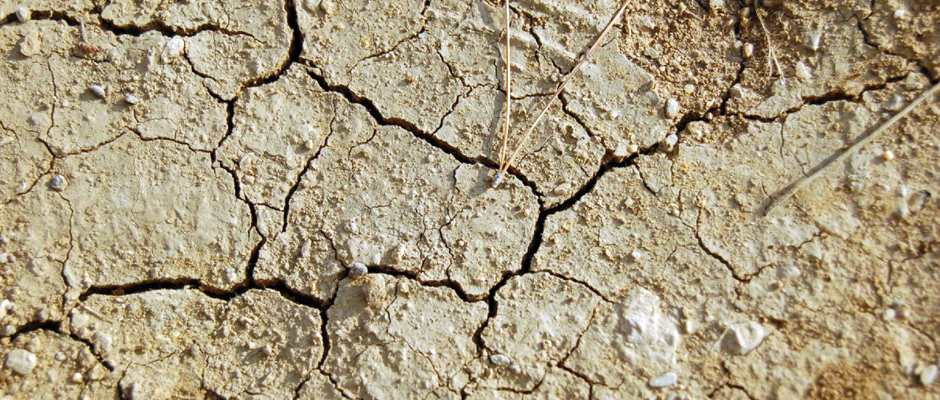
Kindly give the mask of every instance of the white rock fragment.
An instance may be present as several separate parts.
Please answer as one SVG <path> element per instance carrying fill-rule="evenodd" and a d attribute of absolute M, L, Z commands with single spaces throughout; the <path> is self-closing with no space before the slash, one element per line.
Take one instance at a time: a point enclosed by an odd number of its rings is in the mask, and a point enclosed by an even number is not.
<path fill-rule="evenodd" d="M 920 373 L 919 377 L 920 383 L 924 386 L 928 386 L 934 383 L 938 375 L 938 366 L 933 364 L 924 368 Z"/>
<path fill-rule="evenodd" d="M 795 72 L 798 79 L 805 81 L 812 79 L 812 75 L 808 67 L 801 61 L 796 64 L 795 68 Z"/>
<path fill-rule="evenodd" d="M 236 281 L 238 277 L 237 273 L 235 269 L 230 267 L 228 267 L 223 271 L 224 275 L 224 278 L 229 282 L 236 282 Z"/>
<path fill-rule="evenodd" d="M 335 12 L 336 8 L 335 9 L 335 5 L 332 1 L 328 0 L 325 0 L 320 2 L 319 7 L 322 12 L 326 15 L 328 16 L 332 16 Z"/>
<path fill-rule="evenodd" d="M 669 134 L 665 139 L 665 143 L 669 149 L 670 148 L 671 148 L 677 144 L 678 140 L 678 136 L 675 134 Z"/>
<path fill-rule="evenodd" d="M 135 105 L 139 103 L 140 102 L 139 98 L 132 94 L 128 94 L 125 98 L 125 102 L 129 104 L 130 105 Z"/>
<path fill-rule="evenodd" d="M 742 51 L 742 55 L 744 59 L 748 59 L 752 57 L 753 56 L 754 48 L 753 44 L 749 43 L 745 43 L 743 46 Z"/>
<path fill-rule="evenodd" d="M 20 349 L 14 349 L 8 353 L 4 364 L 5 368 L 9 369 L 20 375 L 28 375 L 37 364 L 37 359 L 36 355 L 26 350 Z"/>
<path fill-rule="evenodd" d="M 49 186 L 52 190 L 60 191 L 64 190 L 68 184 L 67 180 L 60 174 L 55 174 L 50 181 Z"/>
<path fill-rule="evenodd" d="M 93 341 L 97 352 L 106 353 L 110 350 L 112 343 L 112 338 L 108 334 L 101 332 L 96 332 L 93 336 Z"/>
<path fill-rule="evenodd" d="M 89 90 L 98 97 L 102 99 L 106 99 L 106 93 L 105 89 L 101 86 L 96 84 L 93 84 L 89 86 Z"/>
<path fill-rule="evenodd" d="M 614 156 L 618 158 L 623 158 L 630 154 L 627 152 L 627 147 L 621 143 L 618 143 L 617 147 L 614 152 Z"/>
<path fill-rule="evenodd" d="M 735 324 L 729 327 L 729 332 L 725 337 L 725 347 L 734 354 L 741 355 L 746 354 L 760 345 L 768 333 L 761 324 L 751 321 Z"/>
<path fill-rule="evenodd" d="M 882 155 L 883 160 L 887 162 L 889 162 L 895 159 L 895 156 L 893 152 L 889 150 L 887 151 L 885 151 Z"/>
<path fill-rule="evenodd" d="M 498 366 L 503 367 L 510 365 L 511 361 L 507 356 L 500 354 L 494 354 L 489 357 L 491 363 Z"/>
<path fill-rule="evenodd" d="M 907 10 L 903 8 L 898 8 L 893 14 L 894 18 L 897 20 L 902 21 L 906 21 L 910 18 L 910 14 Z"/>
<path fill-rule="evenodd" d="M 639 261 L 641 258 L 642 260 L 643 253 L 638 250 L 633 250 L 630 254 L 631 257 L 634 262 Z"/>
<path fill-rule="evenodd" d="M 885 104 L 884 108 L 889 111 L 896 111 L 900 110 L 904 102 L 904 97 L 899 94 L 894 94 Z"/>
<path fill-rule="evenodd" d="M 884 311 L 883 316 L 883 320 L 886 321 L 890 321 L 895 319 L 896 317 L 896 311 L 892 309 L 889 308 Z"/>
<path fill-rule="evenodd" d="M 8 314 L 10 310 L 11 312 L 14 306 L 14 303 L 8 300 L 4 299 L 4 300 L 0 301 L 0 319 L 5 318 Z M 8 253 L 2 253 L 0 256 L 5 259 Z M 0 262 L 0 263 L 4 263 L 6 261 Z"/>
<path fill-rule="evenodd" d="M 29 29 L 23 36 L 19 44 L 19 52 L 25 57 L 29 57 L 40 54 L 42 49 L 42 41 L 41 34 L 39 29 Z"/>
<path fill-rule="evenodd" d="M 21 22 L 26 22 L 30 20 L 31 18 L 31 10 L 25 7 L 21 6 L 20 6 L 16 8 L 15 13 L 17 19 Z"/>
<path fill-rule="evenodd" d="M 819 49 L 821 41 L 822 33 L 821 31 L 817 32 L 813 32 L 809 34 L 807 38 L 808 40 L 808 44 L 809 48 L 815 52 Z"/>
<path fill-rule="evenodd" d="M 504 175 L 504 174 L 500 172 L 501 173 L 497 173 L 492 183 L 492 187 L 498 187 L 498 185 L 502 182 Z"/>
<path fill-rule="evenodd" d="M 80 373 L 76 372 L 77 373 L 72 374 L 70 378 L 70 382 L 74 384 L 78 384 L 82 382 L 83 381 L 83 377 Z"/>
<path fill-rule="evenodd" d="M 677 99 L 672 98 L 667 100 L 665 108 L 665 116 L 671 119 L 676 117 L 679 113 L 679 105 Z"/>
<path fill-rule="evenodd" d="M 350 269 L 349 276 L 353 278 L 359 277 L 368 274 L 368 268 L 362 263 L 358 262 L 354 262 Z"/>
<path fill-rule="evenodd" d="M 672 372 L 668 372 L 664 374 L 649 381 L 649 385 L 654 388 L 662 388 L 666 387 L 671 386 L 677 383 L 678 378 L 676 373 Z"/>
<path fill-rule="evenodd" d="M 177 58 L 183 51 L 185 46 L 185 42 L 180 36 L 175 36 L 166 43 L 163 53 L 163 58 L 164 62 Z"/>
<path fill-rule="evenodd" d="M 636 154 L 639 150 L 639 149 L 638 145 L 634 144 L 630 144 L 627 149 L 630 154 Z"/>

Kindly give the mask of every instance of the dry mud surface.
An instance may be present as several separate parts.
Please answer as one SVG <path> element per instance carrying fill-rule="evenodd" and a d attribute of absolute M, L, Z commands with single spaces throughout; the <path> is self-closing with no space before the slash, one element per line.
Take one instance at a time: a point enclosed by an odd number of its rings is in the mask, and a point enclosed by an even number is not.
<path fill-rule="evenodd" d="M 17 0 L 0 7 L 0 399 L 326 398 L 393 399 L 657 398 L 661 399 L 940 398 L 936 364 L 940 361 L 940 98 L 933 95 L 888 130 L 873 136 L 874 129 L 937 83 L 940 72 L 940 2 L 908 0 L 710 0 L 630 1 L 623 18 L 560 97 L 500 186 L 493 188 L 504 102 L 504 12 L 496 1 L 224 0 Z M 519 0 L 511 2 L 514 144 L 544 101 L 619 7 L 618 1 Z"/>

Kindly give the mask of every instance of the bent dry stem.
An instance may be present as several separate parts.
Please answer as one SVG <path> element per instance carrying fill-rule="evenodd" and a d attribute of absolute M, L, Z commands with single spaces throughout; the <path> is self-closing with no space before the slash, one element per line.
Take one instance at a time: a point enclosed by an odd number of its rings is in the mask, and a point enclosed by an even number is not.
<path fill-rule="evenodd" d="M 630 1 L 624 1 L 620 7 L 602 31 L 574 67 L 559 83 L 555 91 L 546 101 L 536 119 L 525 132 L 507 160 L 504 161 L 506 147 L 508 139 L 508 132 L 510 128 L 509 113 L 509 104 L 511 100 L 509 66 L 509 51 L 510 43 L 508 25 L 509 17 L 508 0 L 506 4 L 507 36 L 507 55 L 506 59 L 507 77 L 507 100 L 505 129 L 503 135 L 503 141 L 500 153 L 500 166 L 492 185 L 497 186 L 506 172 L 519 155 L 534 130 L 575 74 L 590 58 L 613 27 L 621 18 Z"/>

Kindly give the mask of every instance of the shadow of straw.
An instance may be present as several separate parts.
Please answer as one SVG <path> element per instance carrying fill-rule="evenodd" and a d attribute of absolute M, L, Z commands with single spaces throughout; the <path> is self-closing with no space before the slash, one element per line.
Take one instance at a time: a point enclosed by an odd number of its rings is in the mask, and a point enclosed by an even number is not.
<path fill-rule="evenodd" d="M 882 124 L 872 128 L 862 134 L 849 145 L 837 151 L 818 164 L 802 177 L 797 179 L 781 189 L 770 195 L 756 212 L 757 217 L 765 217 L 776 207 L 784 203 L 798 191 L 809 184 L 831 165 L 842 162 L 872 140 L 874 137 L 878 136 L 898 121 L 903 118 L 924 101 L 933 96 L 940 88 L 940 84 L 936 84 L 924 92 L 904 108 Z"/>

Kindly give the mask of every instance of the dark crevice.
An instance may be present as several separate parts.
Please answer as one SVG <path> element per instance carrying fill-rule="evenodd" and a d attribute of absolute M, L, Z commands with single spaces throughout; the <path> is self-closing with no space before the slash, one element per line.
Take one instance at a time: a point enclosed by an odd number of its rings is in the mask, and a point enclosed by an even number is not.
<path fill-rule="evenodd" d="M 282 232 L 286 232 L 289 221 L 291 200 L 296 192 L 300 187 L 304 176 L 307 172 L 315 160 L 317 160 L 322 152 L 328 145 L 334 131 L 333 126 L 337 116 L 335 110 L 330 123 L 330 132 L 321 145 L 315 154 L 310 157 L 304 165 L 303 169 L 298 174 L 294 183 L 288 191 L 284 201 L 283 212 Z"/>
<path fill-rule="evenodd" d="M 425 287 L 445 287 L 450 289 L 463 301 L 469 303 L 481 301 L 485 298 L 482 296 L 472 296 L 467 294 L 457 282 L 450 280 L 446 280 L 428 281 L 419 279 L 416 273 L 408 271 L 404 271 L 398 270 L 393 267 L 384 265 L 373 265 L 368 267 L 369 273 L 375 273 L 393 276 L 404 277 L 416 282 Z"/>
<path fill-rule="evenodd" d="M 394 126 L 405 130 L 433 147 L 446 153 L 461 163 L 474 165 L 478 164 L 497 171 L 499 167 L 497 163 L 485 157 L 469 157 L 465 155 L 456 147 L 434 136 L 423 131 L 411 122 L 398 118 L 385 118 L 370 99 L 362 97 L 354 93 L 348 86 L 340 85 L 330 85 L 326 80 L 311 69 L 307 72 L 318 84 L 323 91 L 340 94 L 349 102 L 363 106 L 379 126 Z M 517 178 L 537 196 L 542 197 L 535 184 L 515 168 L 509 168 L 508 173 Z"/>
<path fill-rule="evenodd" d="M 411 35 L 399 41 L 389 48 L 369 55 L 361 59 L 351 66 L 347 72 L 350 73 L 357 68 L 365 61 L 370 60 L 388 55 L 396 51 L 400 46 L 417 38 L 426 32 L 426 26 L 422 26 L 420 29 Z"/>
<path fill-rule="evenodd" d="M 81 26 L 80 22 L 63 11 L 57 10 L 31 10 L 29 15 L 30 20 L 44 20 L 65 22 L 68 26 Z M 0 27 L 10 24 L 19 23 L 19 20 L 15 12 L 0 18 Z"/>
<path fill-rule="evenodd" d="M 61 326 L 61 322 L 48 320 L 41 320 L 37 321 L 31 321 L 19 327 L 10 337 L 10 342 L 15 342 L 18 337 L 25 334 L 42 330 L 58 333 L 62 334 Z"/>
<path fill-rule="evenodd" d="M 118 285 L 98 285 L 90 287 L 80 294 L 79 300 L 83 302 L 93 295 L 116 296 L 121 296 L 130 295 L 160 290 L 176 290 L 195 289 L 210 297 L 222 300 L 230 300 L 243 292 L 238 290 L 227 292 L 214 290 L 203 285 L 199 279 L 186 278 L 178 279 L 160 279 L 136 282 L 132 284 Z"/>
<path fill-rule="evenodd" d="M 332 297 L 319 309 L 319 313 L 321 320 L 321 339 L 323 347 L 323 352 L 321 358 L 317 364 L 317 370 L 322 372 L 322 368 L 331 350 L 331 344 L 327 328 L 329 319 L 328 314 L 328 310 L 332 307 L 335 302 L 339 292 L 339 283 L 338 281 Z M 336 385 L 336 382 L 327 374 L 333 384 Z"/>
<path fill-rule="evenodd" d="M 699 247 L 709 256 L 725 266 L 735 280 L 742 283 L 748 283 L 759 271 L 746 276 L 740 276 L 734 266 L 722 256 L 709 248 L 705 243 L 700 233 L 700 227 L 702 211 L 700 210 L 696 218 L 696 226 L 694 227 L 695 235 Z"/>
<path fill-rule="evenodd" d="M 126 35 L 138 37 L 149 32 L 156 32 L 166 37 L 179 36 L 193 36 L 203 32 L 210 31 L 222 33 L 228 35 L 233 35 L 248 36 L 254 38 L 251 34 L 244 32 L 230 30 L 213 23 L 204 23 L 196 27 L 188 29 L 167 25 L 164 20 L 154 19 L 143 25 L 120 25 L 116 24 L 112 21 L 105 19 L 103 15 L 103 8 L 100 4 L 95 6 L 92 11 L 93 14 L 97 14 L 100 27 L 117 35 Z"/>
<path fill-rule="evenodd" d="M 526 274 L 531 272 L 534 258 L 542 244 L 546 220 L 550 215 L 567 210 L 579 202 L 584 196 L 593 191 L 597 183 L 606 173 L 615 168 L 622 168 L 634 165 L 635 160 L 641 155 L 648 155 L 659 151 L 659 144 L 654 145 L 622 160 L 609 160 L 602 164 L 594 175 L 573 195 L 563 202 L 548 208 L 542 208 L 537 219 L 533 236 L 528 248 L 523 258 L 520 270 L 513 272 L 505 272 L 499 282 L 491 288 L 487 297 L 488 311 L 487 317 L 473 335 L 473 340 L 478 348 L 478 352 L 482 353 L 486 348 L 482 335 L 490 320 L 498 314 L 498 302 L 495 297 L 497 292 L 512 278 Z M 588 288 L 594 290 L 589 285 Z"/>
<path fill-rule="evenodd" d="M 804 107 L 808 105 L 823 105 L 832 102 L 842 101 L 856 103 L 862 99 L 863 95 L 871 91 L 876 91 L 885 90 L 891 84 L 903 81 L 909 77 L 914 71 L 898 76 L 886 78 L 884 82 L 864 86 L 857 94 L 853 95 L 839 91 L 833 91 L 817 96 L 810 96 L 804 97 L 801 104 L 783 111 L 779 114 L 773 117 L 765 117 L 754 115 L 741 115 L 741 117 L 747 120 L 768 123 L 776 122 L 792 114 L 800 111 Z"/>
<path fill-rule="evenodd" d="M 597 137 L 593 131 L 581 117 L 569 109 L 569 105 L 570 101 L 566 99 L 564 95 L 560 94 L 559 97 L 561 104 L 562 111 L 567 115 L 576 121 L 582 128 L 592 139 Z"/>
<path fill-rule="evenodd" d="M 731 98 L 734 87 L 741 83 L 744 72 L 748 65 L 747 61 L 742 56 L 735 77 L 735 78 L 722 97 L 722 101 L 718 109 L 721 115 L 727 115 L 727 105 Z M 734 34 L 739 41 L 742 37 L 743 22 L 739 12 L 739 17 L 735 19 Z M 749 7 L 742 5 L 742 7 L 739 11 Z"/>
<path fill-rule="evenodd" d="M 245 88 L 250 88 L 273 83 L 279 80 L 283 74 L 285 74 L 293 64 L 300 61 L 304 43 L 303 33 L 299 26 L 295 0 L 285 0 L 286 21 L 291 33 L 291 38 L 286 59 L 282 63 L 275 72 L 267 76 L 263 76 L 252 79 L 245 84 Z"/>
<path fill-rule="evenodd" d="M 88 348 L 90 353 L 96 358 L 98 362 L 111 372 L 114 372 L 114 367 L 111 362 L 104 359 L 101 355 L 94 351 L 95 347 L 93 343 L 88 339 L 79 336 L 75 333 L 69 333 L 68 336 L 74 340 L 82 343 Z M 63 332 L 59 331 L 59 333 L 64 334 Z"/>
<path fill-rule="evenodd" d="M 296 304 L 320 310 L 328 308 L 325 302 L 311 295 L 305 294 L 290 288 L 287 284 L 282 281 L 276 280 L 263 280 L 254 282 L 256 283 L 249 286 L 253 289 L 258 289 L 273 290 L 277 292 L 286 299 Z"/>
<path fill-rule="evenodd" d="M 755 400 L 757 398 L 750 394 L 744 386 L 728 382 L 727 382 L 713 389 L 707 396 L 708 398 L 712 399 L 716 394 L 720 390 L 725 388 L 742 392 L 747 398 L 751 400 Z"/>
<path fill-rule="evenodd" d="M 10 337 L 10 341 L 14 342 L 19 336 L 33 332 L 42 331 L 52 332 L 63 336 L 67 336 L 71 339 L 87 346 L 92 355 L 96 357 L 97 361 L 107 369 L 113 373 L 114 369 L 110 362 L 103 360 L 100 355 L 94 351 L 95 346 L 87 339 L 81 337 L 74 333 L 65 334 L 61 321 L 47 321 L 32 321 L 23 325 Z"/>
<path fill-rule="evenodd" d="M 588 283 L 582 280 L 566 276 L 562 274 L 549 270 L 537 271 L 539 272 L 543 272 L 560 279 L 576 283 L 584 287 L 590 291 L 601 299 L 609 303 L 613 302 L 597 289 L 592 286 Z"/>

